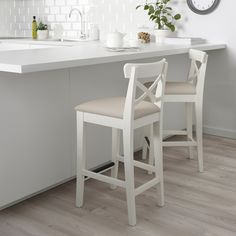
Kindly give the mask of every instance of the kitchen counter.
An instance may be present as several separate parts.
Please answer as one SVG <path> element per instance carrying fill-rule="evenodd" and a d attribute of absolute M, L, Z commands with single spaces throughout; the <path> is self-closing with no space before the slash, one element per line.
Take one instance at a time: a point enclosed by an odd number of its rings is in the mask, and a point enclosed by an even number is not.
<path fill-rule="evenodd" d="M 1 44 L 0 51 L 0 144 L 0 209 L 4 208 L 47 189 L 72 179 L 76 173 L 76 123 L 74 107 L 83 102 L 106 97 L 119 96 L 125 96 L 127 89 L 128 80 L 123 79 L 123 67 L 126 62 L 152 62 L 166 57 L 169 64 L 168 71 L 168 80 L 184 80 L 188 72 L 189 60 L 187 53 L 190 46 L 171 45 L 159 46 L 155 44 L 145 45 L 138 51 L 116 52 L 108 52 L 100 42 L 62 42 L 41 42 L 23 39 L 11 40 L 0 40 Z M 87 167 L 91 168 L 111 160 L 111 130 L 103 127 L 94 126 L 86 128 L 88 147 L 93 147 L 87 149 Z M 217 50 L 225 48 L 224 44 L 210 44 L 196 45 L 190 47 L 209 51 L 210 58 L 207 79 L 208 83 L 214 83 L 215 75 L 220 74 L 221 67 L 215 66 L 214 60 L 222 61 L 223 50 Z M 165 127 L 169 129 L 182 129 L 186 127 L 182 116 L 185 114 L 184 107 L 175 104 L 172 108 L 165 104 L 164 121 Z M 143 142 L 143 130 L 137 130 L 135 134 L 135 149 L 140 148 Z"/>
<path fill-rule="evenodd" d="M 148 45 L 144 45 L 138 50 L 130 50 L 123 52 L 111 52 L 106 49 L 102 43 L 98 42 L 79 42 L 75 43 L 57 42 L 45 42 L 25 40 L 5 40 L 5 42 L 22 43 L 41 44 L 54 46 L 56 47 L 27 50 L 7 51 L 1 52 L 0 57 L 0 71 L 4 72 L 23 73 L 35 72 L 68 68 L 92 65 L 114 62 L 128 61 L 147 58 L 160 57 L 171 55 L 184 54 L 188 52 L 189 48 L 193 48 L 207 51 L 220 49 L 224 49 L 227 45 L 223 44 L 211 43 L 190 46 L 188 45 L 157 45 L 154 43 Z"/>

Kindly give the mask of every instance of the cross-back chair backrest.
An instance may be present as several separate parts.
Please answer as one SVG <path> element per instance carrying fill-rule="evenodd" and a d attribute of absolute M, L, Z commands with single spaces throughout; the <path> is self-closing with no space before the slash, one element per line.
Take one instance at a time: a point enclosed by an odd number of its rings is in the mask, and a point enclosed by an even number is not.
<path fill-rule="evenodd" d="M 165 59 L 158 62 L 141 64 L 126 64 L 124 67 L 124 72 L 125 78 L 129 78 L 129 83 L 127 93 L 124 112 L 124 117 L 128 118 L 133 119 L 133 115 L 135 107 L 136 106 L 143 101 L 148 99 L 151 102 L 156 105 L 162 110 L 162 101 L 164 94 L 166 76 L 168 64 Z M 152 85 L 148 88 L 140 81 L 146 78 L 154 78 Z M 136 97 L 138 88 L 141 92 L 140 96 Z"/>
<path fill-rule="evenodd" d="M 203 94 L 205 79 L 206 69 L 208 60 L 208 56 L 206 52 L 200 51 L 201 50 L 190 49 L 189 52 L 189 57 L 191 60 L 191 64 L 188 79 L 189 82 L 193 83 L 196 87 L 197 94 Z"/>

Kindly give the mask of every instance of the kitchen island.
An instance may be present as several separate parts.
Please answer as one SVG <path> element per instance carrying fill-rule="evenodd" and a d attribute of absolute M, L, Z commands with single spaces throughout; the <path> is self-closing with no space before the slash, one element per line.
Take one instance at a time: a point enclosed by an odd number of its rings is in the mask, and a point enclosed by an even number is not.
<path fill-rule="evenodd" d="M 76 127 L 74 107 L 85 101 L 104 97 L 125 95 L 128 81 L 123 78 L 123 67 L 126 62 L 143 62 L 156 61 L 165 56 L 169 63 L 168 80 L 174 80 L 185 79 L 188 67 L 188 60 L 187 53 L 190 46 L 183 45 L 167 45 L 159 46 L 152 44 L 143 47 L 139 50 L 133 50 L 122 52 L 109 52 L 100 42 L 84 42 L 73 44 L 63 44 L 58 43 L 46 44 L 41 48 L 5 50 L 0 52 L 0 145 L 0 209 L 49 188 L 69 180 L 75 176 L 76 152 Z M 109 160 L 111 148 L 110 141 L 111 133 L 109 129 L 101 127 L 88 127 L 88 143 L 94 148 L 88 150 L 88 168 L 96 166 Z M 174 106 L 166 109 L 165 120 L 165 126 L 185 127 L 181 119 L 181 108 Z M 210 44 L 195 45 L 190 47 L 208 51 L 210 55 L 219 53 L 214 50 L 225 49 L 225 44 Z M 34 45 L 30 43 L 20 40 L 13 40 L 6 43 L 25 44 Z M 135 145 L 136 149 L 140 147 L 140 141 L 137 137 Z M 173 121 L 173 113 L 177 117 Z M 170 115 L 172 119 L 168 119 Z"/>
<path fill-rule="evenodd" d="M 163 45 L 159 46 L 154 43 L 144 45 L 138 50 L 132 49 L 125 52 L 111 52 L 106 49 L 102 43 L 98 42 L 62 43 L 64 42 L 43 42 L 19 40 L 4 40 L 8 43 L 13 43 L 34 45 L 51 46 L 51 48 L 43 48 L 36 50 L 23 50 L 2 52 L 0 56 L 0 71 L 16 73 L 25 73 L 61 69 L 109 63 L 116 62 L 130 61 L 134 60 L 168 56 L 173 55 L 183 54 L 187 53 L 190 47 L 192 48 L 209 51 L 212 50 L 224 49 L 227 45 L 223 44 L 213 44 L 211 43 L 191 46 L 187 45 Z"/>

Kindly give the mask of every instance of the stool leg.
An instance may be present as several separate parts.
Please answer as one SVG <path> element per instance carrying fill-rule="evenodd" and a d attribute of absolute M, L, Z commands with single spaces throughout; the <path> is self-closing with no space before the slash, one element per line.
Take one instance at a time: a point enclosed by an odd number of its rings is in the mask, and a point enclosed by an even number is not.
<path fill-rule="evenodd" d="M 134 165 L 133 163 L 134 159 L 133 154 L 134 156 L 133 150 L 134 152 L 133 143 L 134 140 L 133 135 L 133 131 L 134 130 L 129 127 L 123 130 L 124 155 L 124 162 L 125 172 L 126 192 L 127 200 L 128 214 L 129 224 L 132 226 L 136 225 L 136 216 L 135 197 L 134 174 Z"/>
<path fill-rule="evenodd" d="M 119 155 L 120 143 L 120 131 L 118 129 L 112 128 L 112 162 L 116 163 L 115 164 L 113 168 L 111 170 L 111 177 L 116 178 L 118 177 L 118 172 L 119 162 L 117 158 L 118 153 Z M 113 185 L 111 185 L 110 188 L 112 189 L 116 189 L 117 186 Z"/>
<path fill-rule="evenodd" d="M 153 125 L 154 124 L 150 125 L 150 139 L 149 137 L 150 142 L 149 153 L 149 165 L 152 165 L 153 167 L 154 163 L 154 152 L 153 148 L 154 150 L 153 141 Z M 151 170 L 150 172 L 149 170 L 148 174 L 152 174 Z"/>
<path fill-rule="evenodd" d="M 77 177 L 76 196 L 76 206 L 78 207 L 82 207 L 83 205 L 84 185 L 84 177 L 82 173 L 83 169 L 85 169 L 85 146 L 86 148 L 85 141 L 85 131 L 84 133 L 85 126 L 84 128 L 83 113 L 81 112 L 77 112 Z"/>
<path fill-rule="evenodd" d="M 189 137 L 192 141 L 193 135 L 193 128 L 192 130 L 193 122 L 193 104 L 191 103 L 186 103 L 186 113 L 187 129 L 187 133 L 188 139 Z M 189 159 L 194 159 L 193 148 L 194 147 L 189 147 Z"/>
<path fill-rule="evenodd" d="M 195 104 L 196 116 L 196 130 L 197 148 L 198 158 L 199 172 L 203 172 L 204 171 L 203 162 L 203 133 L 202 128 L 203 130 L 202 121 L 202 106 L 200 102 L 198 102 Z"/>
<path fill-rule="evenodd" d="M 164 194 L 164 186 L 163 167 L 163 153 L 162 140 L 162 136 L 160 130 L 160 124 L 159 122 L 155 122 L 153 126 L 153 141 L 154 151 L 155 165 L 156 173 L 155 171 L 156 177 L 159 177 L 160 181 L 161 182 L 157 185 L 158 205 L 162 207 L 163 207 L 165 203 Z"/>
<path fill-rule="evenodd" d="M 148 145 L 145 139 L 145 137 L 143 137 L 143 141 L 142 152 L 142 160 L 146 160 L 147 159 L 147 155 Z"/>

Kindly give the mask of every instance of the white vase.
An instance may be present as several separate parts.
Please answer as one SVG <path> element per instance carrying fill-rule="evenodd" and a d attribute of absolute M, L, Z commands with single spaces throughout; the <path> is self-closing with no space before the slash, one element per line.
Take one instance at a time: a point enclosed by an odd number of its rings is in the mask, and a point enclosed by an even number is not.
<path fill-rule="evenodd" d="M 37 33 L 37 39 L 40 40 L 45 40 L 49 38 L 49 31 L 47 30 L 38 30 Z"/>
<path fill-rule="evenodd" d="M 155 30 L 154 32 L 156 40 L 156 41 L 157 44 L 161 44 L 165 43 L 165 38 L 169 36 L 171 33 L 171 31 L 169 30 Z"/>

